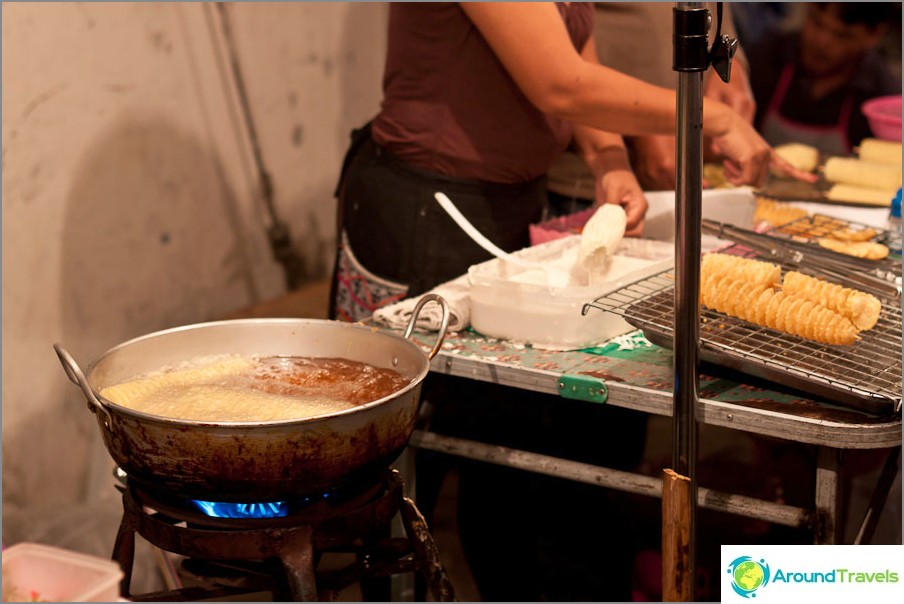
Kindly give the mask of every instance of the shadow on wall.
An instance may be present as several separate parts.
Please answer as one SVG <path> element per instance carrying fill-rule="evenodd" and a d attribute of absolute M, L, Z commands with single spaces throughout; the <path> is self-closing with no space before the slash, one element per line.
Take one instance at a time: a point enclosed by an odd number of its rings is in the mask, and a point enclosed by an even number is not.
<path fill-rule="evenodd" d="M 61 209 L 65 213 L 60 253 L 61 279 L 59 303 L 62 329 L 56 341 L 66 347 L 83 369 L 103 351 L 132 337 L 174 326 L 211 320 L 257 300 L 253 269 L 234 192 L 230 190 L 216 153 L 160 114 L 132 112 L 97 137 L 73 174 L 71 187 Z M 3 510 L 4 542 L 38 541 L 109 557 L 122 510 L 112 477 L 113 463 L 101 441 L 99 428 L 79 389 L 68 381 L 52 349 L 53 341 L 46 344 L 57 373 L 43 377 L 60 383 L 54 410 L 30 416 L 16 433 L 3 435 Z M 136 567 L 136 581 L 140 582 L 141 571 Z M 35 245 L 47 244 L 36 238 Z"/>
<path fill-rule="evenodd" d="M 256 296 L 253 267 L 248 252 L 235 194 L 229 188 L 216 154 L 162 115 L 132 115 L 119 121 L 93 144 L 76 173 L 67 203 L 61 260 L 63 271 L 61 294 L 64 337 L 96 343 L 95 353 L 129 337 L 172 326 L 212 319 L 249 303 Z"/>

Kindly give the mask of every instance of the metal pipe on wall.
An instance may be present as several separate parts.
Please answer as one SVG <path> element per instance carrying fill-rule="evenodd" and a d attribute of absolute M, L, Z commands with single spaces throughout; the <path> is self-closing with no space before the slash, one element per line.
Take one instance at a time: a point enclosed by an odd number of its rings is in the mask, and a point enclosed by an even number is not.
<path fill-rule="evenodd" d="M 219 22 L 229 59 L 229 65 L 237 93 L 241 112 L 241 116 L 251 149 L 260 189 L 261 200 L 269 223 L 266 233 L 275 259 L 283 268 L 288 291 L 294 291 L 306 282 L 309 275 L 304 261 L 295 249 L 288 224 L 278 214 L 275 206 L 273 181 L 265 164 L 243 74 L 238 55 L 237 44 L 234 35 L 228 5 L 218 1 L 215 5 L 219 18 Z"/>

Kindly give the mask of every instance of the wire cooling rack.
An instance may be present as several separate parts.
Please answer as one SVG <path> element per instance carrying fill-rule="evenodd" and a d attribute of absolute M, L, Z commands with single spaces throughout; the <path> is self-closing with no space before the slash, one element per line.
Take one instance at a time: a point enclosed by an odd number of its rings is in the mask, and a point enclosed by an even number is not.
<path fill-rule="evenodd" d="M 796 388 L 850 408 L 881 415 L 900 413 L 902 399 L 902 315 L 900 298 L 880 298 L 883 307 L 875 328 L 861 333 L 857 342 L 848 346 L 827 345 L 758 325 L 702 307 L 700 311 L 701 359 Z M 674 271 L 670 269 L 635 282 L 586 304 L 583 309 L 584 314 L 595 309 L 619 315 L 636 328 L 641 329 L 650 341 L 661 346 L 671 348 L 674 334 Z M 782 265 L 783 270 L 796 270 L 833 281 L 814 270 L 790 265 Z M 756 255 L 750 250 L 737 245 L 721 251 L 749 256 Z"/>
<path fill-rule="evenodd" d="M 780 240 L 807 244 L 817 249 L 819 238 L 836 238 L 840 231 L 854 237 L 855 240 L 888 244 L 889 234 L 885 230 L 876 228 L 866 224 L 854 222 L 820 214 L 809 214 L 784 224 L 774 226 L 763 233 Z M 861 266 L 879 268 L 901 274 L 901 253 L 892 252 L 887 258 L 870 262 L 855 261 Z"/>
<path fill-rule="evenodd" d="M 886 240 L 887 232 L 869 226 L 817 214 L 805 216 L 761 233 L 731 225 L 703 219 L 702 226 L 704 232 L 759 250 L 766 260 L 779 263 L 787 262 L 799 266 L 817 267 L 831 276 L 856 283 L 848 286 L 862 289 L 879 287 L 879 293 L 897 289 L 900 296 L 902 264 L 900 252 L 888 253 L 886 257 L 877 259 L 859 257 L 826 248 L 818 243 L 823 239 L 833 239 L 837 241 L 843 234 L 861 241 L 877 244 L 879 239 Z M 876 278 L 884 283 L 876 284 Z"/>
<path fill-rule="evenodd" d="M 768 229 L 766 233 L 779 238 L 790 239 L 800 241 L 814 241 L 821 237 L 830 237 L 839 230 L 846 230 L 854 234 L 862 235 L 864 240 L 875 240 L 884 232 L 868 225 L 849 221 L 821 214 L 807 215 L 783 224 Z"/>

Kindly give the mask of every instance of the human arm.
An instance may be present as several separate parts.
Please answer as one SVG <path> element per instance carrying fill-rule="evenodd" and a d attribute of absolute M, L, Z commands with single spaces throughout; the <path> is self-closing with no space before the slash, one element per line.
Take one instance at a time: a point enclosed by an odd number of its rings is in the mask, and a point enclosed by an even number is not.
<path fill-rule="evenodd" d="M 607 203 L 623 206 L 627 220 L 625 236 L 641 236 L 643 229 L 643 222 L 648 206 L 641 187 L 632 169 L 623 138 L 618 134 L 603 131 L 576 124 L 574 128 L 574 138 L 578 151 L 593 175 L 595 186 L 595 207 Z M 588 62 L 598 62 L 595 48 L 591 39 L 582 51 L 582 55 Z"/>
<path fill-rule="evenodd" d="M 631 167 L 624 141 L 620 135 L 581 126 L 575 126 L 575 141 L 581 155 L 594 177 L 595 189 L 595 207 L 607 203 L 621 205 L 625 210 L 627 221 L 625 236 L 640 236 L 643 230 L 644 218 L 649 205 Z"/>
<path fill-rule="evenodd" d="M 676 87 L 677 75 L 672 66 L 671 55 L 674 3 L 596 3 L 594 33 L 596 40 L 595 46 L 601 62 L 650 83 L 672 89 Z M 639 182 L 645 190 L 674 190 L 676 183 L 676 143 L 674 134 L 632 136 L 627 140 L 632 166 Z M 704 72 L 704 95 L 729 105 L 751 124 L 755 105 L 747 76 L 749 68 L 744 48 L 738 47 L 732 61 L 732 78 L 728 84 L 722 82 L 713 69 Z M 733 38 L 737 37 L 730 3 L 724 3 L 721 33 Z M 712 14 L 716 11 L 715 3 L 706 3 Z M 715 40 L 716 31 L 710 31 L 710 44 Z M 703 159 L 711 161 L 712 153 L 706 153 Z M 634 43 L 640 38 L 646 42 L 642 45 Z"/>
<path fill-rule="evenodd" d="M 630 142 L 633 152 L 633 163 L 638 179 L 646 190 L 673 190 L 676 183 L 675 137 L 668 135 L 646 135 L 633 137 Z M 708 72 L 704 85 L 704 93 L 706 97 L 718 100 L 733 108 L 746 121 L 752 125 L 756 107 L 747 77 L 747 71 L 743 64 L 735 61 L 732 68 L 732 76 L 729 83 L 725 83 L 712 71 Z"/>
<path fill-rule="evenodd" d="M 548 114 L 593 128 L 625 134 L 674 134 L 677 100 L 673 91 L 651 85 L 601 65 L 588 62 L 575 50 L 553 3 L 460 3 L 460 7 L 479 30 L 520 89 L 537 108 Z M 771 164 L 781 171 L 802 178 L 809 177 L 777 157 L 752 127 L 727 105 L 707 99 L 704 103 L 703 134 L 712 137 L 732 166 L 725 171 L 732 182 L 758 184 L 762 182 Z"/>
<path fill-rule="evenodd" d="M 707 72 L 704 82 L 704 95 L 708 98 L 720 101 L 733 109 L 748 123 L 753 125 L 757 107 L 748 75 L 748 68 L 745 61 L 739 60 L 737 54 L 732 64 L 731 76 L 729 82 L 725 82 L 713 71 Z M 712 161 L 712 155 L 719 155 L 711 140 L 707 140 L 707 145 L 705 157 L 705 161 Z"/>
<path fill-rule="evenodd" d="M 729 106 L 746 121 L 752 124 L 756 111 L 756 103 L 749 80 L 747 70 L 741 62 L 734 61 L 732 65 L 731 76 L 728 83 L 724 82 L 713 72 L 709 72 L 704 84 L 704 96 L 719 101 Z"/>

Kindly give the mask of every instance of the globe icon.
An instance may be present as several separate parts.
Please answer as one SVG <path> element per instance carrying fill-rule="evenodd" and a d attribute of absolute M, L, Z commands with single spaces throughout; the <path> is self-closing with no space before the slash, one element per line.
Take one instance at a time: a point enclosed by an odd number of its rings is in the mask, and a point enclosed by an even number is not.
<path fill-rule="evenodd" d="M 734 583 L 744 591 L 751 592 L 757 589 L 763 584 L 765 577 L 764 571 L 761 565 L 752 560 L 748 560 L 739 564 L 735 567 L 733 575 Z"/>

